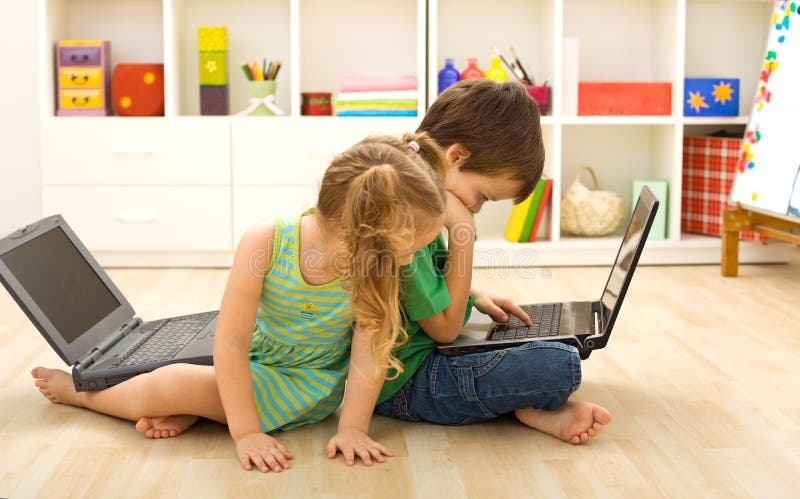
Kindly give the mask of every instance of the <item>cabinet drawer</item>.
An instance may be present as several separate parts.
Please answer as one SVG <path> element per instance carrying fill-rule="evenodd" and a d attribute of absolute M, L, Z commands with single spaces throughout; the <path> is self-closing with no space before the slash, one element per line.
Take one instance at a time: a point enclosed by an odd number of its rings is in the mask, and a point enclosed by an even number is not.
<path fill-rule="evenodd" d="M 42 143 L 43 180 L 45 184 L 74 185 L 111 185 L 115 184 L 138 185 L 230 185 L 230 135 L 229 120 L 209 118 L 138 118 L 52 118 L 44 120 Z"/>
<path fill-rule="evenodd" d="M 277 216 L 297 217 L 305 210 L 315 205 L 319 188 L 312 186 L 233 186 L 233 244 L 237 245 L 243 233 L 251 226 L 257 222 L 264 220 L 273 221 Z"/>
<path fill-rule="evenodd" d="M 398 135 L 415 130 L 419 122 L 417 118 L 354 119 L 330 117 L 272 118 L 243 117 L 232 120 L 233 172 L 233 184 L 246 185 L 260 184 L 301 185 L 318 185 L 331 159 L 370 134 L 381 134 Z"/>
<path fill-rule="evenodd" d="M 229 187 L 108 187 L 44 187 L 43 192 L 43 209 L 48 215 L 58 213 L 62 214 L 90 250 L 196 250 L 231 250 L 231 195 Z"/>
<path fill-rule="evenodd" d="M 101 46 L 97 45 L 93 46 L 63 46 L 59 47 L 59 61 L 61 66 L 100 66 L 101 60 Z"/>
<path fill-rule="evenodd" d="M 59 91 L 60 109 L 100 109 L 104 107 L 103 91 L 100 89 L 90 89 L 68 89 Z"/>
<path fill-rule="evenodd" d="M 88 87 L 102 87 L 102 72 L 100 68 L 64 68 L 62 67 L 59 72 L 59 84 L 61 88 Z"/>

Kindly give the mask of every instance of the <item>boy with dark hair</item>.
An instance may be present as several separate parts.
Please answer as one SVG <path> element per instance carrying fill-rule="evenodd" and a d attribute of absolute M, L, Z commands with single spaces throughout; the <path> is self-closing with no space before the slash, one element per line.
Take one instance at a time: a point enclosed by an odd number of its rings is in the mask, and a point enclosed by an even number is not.
<path fill-rule="evenodd" d="M 480 422 L 513 412 L 522 423 L 574 444 L 585 443 L 611 421 L 611 416 L 605 408 L 588 402 L 569 402 L 568 397 L 579 387 L 581 379 L 580 357 L 574 347 L 555 342 L 535 342 L 507 349 L 449 357 L 438 354 L 434 345 L 453 341 L 468 318 L 473 305 L 496 320 L 506 321 L 510 312 L 530 324 L 528 316 L 512 301 L 470 288 L 475 231 L 472 215 L 479 212 L 484 202 L 511 198 L 517 204 L 527 197 L 541 177 L 544 164 L 544 152 L 538 107 L 522 85 L 516 82 L 498 83 L 484 78 L 460 81 L 442 93 L 427 112 L 418 129 L 431 135 L 444 150 L 448 165 L 446 183 L 448 205 L 445 222 L 449 240 L 446 247 L 441 235 L 428 246 L 418 251 L 405 271 L 402 298 L 409 342 L 396 349 L 395 355 L 403 364 L 402 372 L 390 371 L 378 398 L 375 413 L 400 419 L 454 425 Z"/>

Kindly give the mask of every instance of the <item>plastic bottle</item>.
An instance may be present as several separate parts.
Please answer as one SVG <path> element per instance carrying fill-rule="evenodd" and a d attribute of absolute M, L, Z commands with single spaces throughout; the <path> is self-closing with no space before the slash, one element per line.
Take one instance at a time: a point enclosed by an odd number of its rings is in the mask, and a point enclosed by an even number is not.
<path fill-rule="evenodd" d="M 496 56 L 491 58 L 491 66 L 487 69 L 486 74 L 486 78 L 494 80 L 500 82 L 505 82 L 507 79 L 507 73 L 501 66 L 501 58 Z"/>
<path fill-rule="evenodd" d="M 454 66 L 454 58 L 445 58 L 445 66 L 438 74 L 438 93 L 440 94 L 448 87 L 460 80 L 460 75 L 458 71 Z"/>
<path fill-rule="evenodd" d="M 479 78 L 484 77 L 484 73 L 477 67 L 478 58 L 468 58 L 468 66 L 461 74 L 461 79 Z"/>

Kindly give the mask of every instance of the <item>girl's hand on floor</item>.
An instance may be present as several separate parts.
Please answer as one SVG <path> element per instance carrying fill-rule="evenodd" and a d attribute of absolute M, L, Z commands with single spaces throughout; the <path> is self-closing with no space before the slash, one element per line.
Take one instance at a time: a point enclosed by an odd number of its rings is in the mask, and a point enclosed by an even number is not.
<path fill-rule="evenodd" d="M 356 429 L 340 429 L 336 436 L 331 439 L 327 446 L 327 456 L 330 460 L 336 457 L 337 451 L 341 451 L 345 459 L 347 465 L 354 465 L 356 454 L 369 467 L 372 463 L 372 459 L 381 463 L 385 461 L 384 455 L 389 457 L 393 456 L 392 452 L 377 442 L 373 440 L 365 433 Z"/>
<path fill-rule="evenodd" d="M 498 322 L 507 322 L 510 318 L 509 314 L 512 314 L 520 318 L 529 327 L 532 323 L 528 315 L 517 305 L 512 300 L 473 289 L 472 294 L 474 306 L 481 312 L 487 314 L 494 320 Z"/>
<path fill-rule="evenodd" d="M 274 438 L 264 433 L 251 433 L 243 436 L 236 440 L 237 454 L 241 464 L 244 469 L 250 471 L 253 464 L 262 472 L 267 472 L 271 470 L 275 472 L 279 472 L 289 468 L 289 460 L 293 459 L 292 454 L 281 444 Z"/>

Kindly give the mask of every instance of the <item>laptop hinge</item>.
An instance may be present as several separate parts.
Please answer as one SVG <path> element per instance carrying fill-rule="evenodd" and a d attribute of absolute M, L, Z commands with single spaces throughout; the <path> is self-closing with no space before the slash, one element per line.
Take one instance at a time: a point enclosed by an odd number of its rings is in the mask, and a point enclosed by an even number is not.
<path fill-rule="evenodd" d="M 136 318 L 132 318 L 121 326 L 120 328 L 107 337 L 76 362 L 74 368 L 79 371 L 86 368 L 98 360 L 102 355 L 123 338 L 142 324 L 141 319 Z"/>

